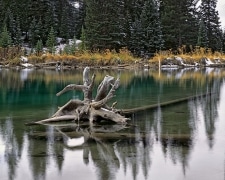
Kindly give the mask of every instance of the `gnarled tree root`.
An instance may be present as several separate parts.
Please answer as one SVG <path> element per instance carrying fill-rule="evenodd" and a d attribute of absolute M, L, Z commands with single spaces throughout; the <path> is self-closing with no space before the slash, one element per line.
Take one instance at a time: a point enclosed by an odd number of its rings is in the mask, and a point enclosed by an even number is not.
<path fill-rule="evenodd" d="M 35 122 L 36 124 L 40 124 L 59 121 L 63 121 L 74 120 L 79 122 L 81 120 L 88 120 L 92 123 L 94 121 L 103 120 L 108 120 L 112 121 L 116 123 L 125 123 L 128 119 L 117 112 L 119 111 L 114 108 L 114 104 L 111 108 L 106 103 L 113 98 L 116 90 L 119 86 L 119 78 L 114 81 L 114 77 L 106 75 L 102 82 L 98 87 L 97 92 L 95 99 L 92 98 L 92 94 L 94 83 L 95 77 L 95 73 L 90 80 L 89 76 L 90 68 L 86 67 L 83 72 L 83 85 L 72 84 L 68 85 L 63 89 L 55 95 L 59 96 L 68 91 L 73 90 L 78 90 L 83 92 L 84 96 L 84 100 L 74 99 L 71 100 L 61 107 L 59 109 L 52 117 L 42 120 Z"/>

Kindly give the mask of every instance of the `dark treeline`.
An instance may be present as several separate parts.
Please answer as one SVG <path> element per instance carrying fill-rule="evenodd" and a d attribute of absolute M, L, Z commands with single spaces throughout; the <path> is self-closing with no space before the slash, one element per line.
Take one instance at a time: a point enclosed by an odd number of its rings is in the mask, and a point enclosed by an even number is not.
<path fill-rule="evenodd" d="M 151 54 L 159 50 L 165 50 L 169 49 L 176 50 L 181 46 L 185 46 L 187 51 L 189 51 L 196 46 L 210 48 L 214 51 L 224 51 L 225 47 L 224 43 L 225 36 L 221 26 L 217 9 L 216 11 L 217 0 L 178 0 L 180 1 L 169 0 L 82 0 L 71 1 L 67 0 L 0 0 L 0 47 L 6 47 L 9 45 L 22 45 L 25 43 L 32 47 L 36 47 L 40 40 L 45 46 L 48 41 L 49 33 L 53 31 L 57 37 L 61 37 L 66 41 L 73 38 L 82 39 L 88 49 L 92 50 L 95 49 L 101 50 L 105 49 L 118 50 L 123 47 L 127 47 L 130 51 L 139 56 L 146 54 Z"/>

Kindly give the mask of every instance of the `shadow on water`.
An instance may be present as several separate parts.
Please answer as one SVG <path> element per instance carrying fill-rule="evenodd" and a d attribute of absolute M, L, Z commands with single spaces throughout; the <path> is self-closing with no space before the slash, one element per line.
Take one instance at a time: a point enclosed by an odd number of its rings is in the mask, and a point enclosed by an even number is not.
<path fill-rule="evenodd" d="M 103 179 L 194 179 L 223 179 L 224 168 L 216 165 L 224 163 L 224 147 L 225 143 L 223 139 L 225 135 L 223 128 L 225 124 L 224 120 L 225 84 L 224 80 L 225 74 L 222 69 L 207 70 L 202 69 L 198 70 L 171 70 L 159 72 L 151 71 L 119 72 L 121 76 L 121 86 L 118 90 L 116 99 L 121 107 L 132 108 L 144 105 L 158 104 L 183 97 L 196 96 L 196 98 L 164 107 L 159 106 L 153 109 L 135 112 L 131 116 L 131 121 L 125 125 L 104 123 L 91 125 L 87 122 L 73 123 L 61 123 L 24 127 L 24 123 L 45 118 L 52 115 L 58 105 L 65 104 L 71 97 L 82 98 L 79 93 L 69 93 L 58 99 L 54 96 L 56 92 L 67 84 L 73 83 L 75 76 L 77 81 L 82 81 L 82 75 L 74 72 L 30 72 L 21 79 L 18 72 L 7 73 L 0 72 L 1 77 L 0 88 L 1 93 L 0 130 L 0 179 L 21 180 L 25 178 L 38 180 L 43 179 Z M 101 72 L 99 76 L 104 76 L 107 72 Z M 200 96 L 208 93 L 212 95 Z M 4 87 L 3 81 L 7 84 Z"/>

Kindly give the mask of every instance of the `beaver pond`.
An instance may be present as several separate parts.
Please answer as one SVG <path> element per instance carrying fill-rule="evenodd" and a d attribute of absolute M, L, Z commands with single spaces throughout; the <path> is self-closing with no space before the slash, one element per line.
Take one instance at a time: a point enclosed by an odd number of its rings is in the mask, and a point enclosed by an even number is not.
<path fill-rule="evenodd" d="M 74 179 L 85 180 L 89 179 L 98 180 L 143 179 L 147 180 L 154 179 L 166 180 L 171 179 L 184 180 L 201 179 L 208 180 L 225 178 L 225 73 L 225 69 L 219 68 L 205 68 L 195 69 L 162 69 L 161 71 L 148 69 L 118 70 L 90 70 L 96 74 L 94 89 L 94 93 L 105 75 L 110 75 L 114 77 L 120 77 L 120 85 L 110 103 L 117 102 L 116 109 L 133 109 L 139 107 L 146 107 L 129 114 L 130 121 L 126 124 L 119 124 L 108 122 L 93 123 L 85 122 L 70 122 L 50 123 L 43 125 L 26 125 L 32 122 L 50 117 L 61 106 L 71 99 L 83 99 L 83 94 L 78 91 L 70 91 L 57 98 L 56 93 L 69 84 L 82 84 L 82 69 L 66 70 L 0 69 L 0 180 L 21 180 L 25 179 L 34 180 L 70 180 Z M 155 108 L 148 108 L 153 104 Z M 166 107 L 161 105 L 167 103 Z"/>

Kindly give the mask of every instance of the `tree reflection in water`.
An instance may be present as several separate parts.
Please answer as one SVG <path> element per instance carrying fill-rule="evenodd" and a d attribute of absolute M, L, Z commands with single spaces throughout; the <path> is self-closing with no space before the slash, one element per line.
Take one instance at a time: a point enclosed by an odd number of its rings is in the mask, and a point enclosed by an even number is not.
<path fill-rule="evenodd" d="M 211 70 L 206 72 L 200 69 L 197 73 L 190 70 L 182 70 L 180 75 L 175 71 L 156 73 L 148 70 L 143 76 L 137 72 L 136 77 L 124 76 L 124 83 L 128 79 L 126 85 L 122 84 L 117 96 L 119 100 L 123 101 L 125 107 L 129 104 L 136 106 L 138 102 L 145 103 L 151 103 L 167 101 L 184 96 L 194 95 L 204 93 L 211 93 L 211 95 L 203 96 L 181 103 L 165 107 L 158 107 L 153 110 L 147 110 L 132 114 L 130 125 L 104 124 L 91 126 L 84 123 L 79 126 L 75 124 L 53 124 L 38 126 L 24 127 L 24 122 L 33 120 L 40 116 L 45 117 L 64 100 L 55 99 L 54 93 L 57 92 L 58 87 L 51 78 L 46 78 L 44 73 L 39 74 L 40 81 L 36 80 L 36 76 L 30 71 L 27 78 L 33 80 L 29 82 L 24 80 L 21 84 L 18 79 L 19 75 L 14 72 L 9 76 L 2 72 L 0 87 L 2 94 L 0 111 L 0 179 L 7 177 L 11 180 L 33 179 L 37 180 L 50 179 L 72 179 L 82 176 L 95 179 L 121 179 L 125 178 L 142 179 L 169 179 L 171 174 L 175 174 L 181 179 L 206 175 L 210 177 L 211 172 L 215 172 L 209 165 L 224 162 L 224 124 L 223 119 L 224 115 L 223 104 L 225 96 L 221 96 L 224 91 L 224 71 Z M 46 77 L 53 77 L 61 81 L 60 76 L 56 77 L 53 71 Z M 222 177 L 223 167 L 219 166 L 216 171 L 222 171 L 216 175 Z M 40 93 L 37 97 L 33 95 L 33 89 Z M 34 112 L 35 107 L 40 107 L 40 111 Z M 25 103 L 21 106 L 21 102 L 30 102 L 29 106 Z M 74 78 L 74 73 L 68 77 Z M 47 108 L 53 103 L 50 110 Z M 183 171 L 180 176 L 180 167 Z M 67 79 L 66 72 L 63 77 Z M 49 93 L 44 94 L 48 88 Z M 170 174 L 166 169 L 172 170 Z M 83 172 L 79 167 L 83 166 Z"/>
<path fill-rule="evenodd" d="M 137 132 L 140 130 L 134 125 L 109 124 L 105 125 L 103 124 L 90 126 L 89 124 L 69 125 L 59 125 L 61 124 L 53 126 L 45 132 L 36 132 L 32 133 L 31 137 L 37 140 L 43 140 L 52 141 L 51 143 L 54 147 L 57 143 L 72 151 L 83 150 L 83 159 L 84 163 L 88 165 L 91 159 L 97 169 L 99 179 L 113 179 L 116 172 L 123 166 L 125 172 L 127 171 L 127 167 L 131 166 L 132 168 L 134 178 L 140 169 L 140 164 L 144 172 L 147 176 L 150 165 L 150 155 L 151 143 L 150 139 L 151 135 L 145 132 Z M 32 157 L 34 158 L 38 156 L 48 156 L 47 152 L 46 150 L 46 154 L 33 154 Z M 54 152 L 49 153 L 57 157 L 59 157 L 60 152 Z M 40 168 L 40 164 L 36 163 Z M 52 133 L 47 132 L 51 131 Z M 38 169 L 34 170 L 37 171 Z"/>

